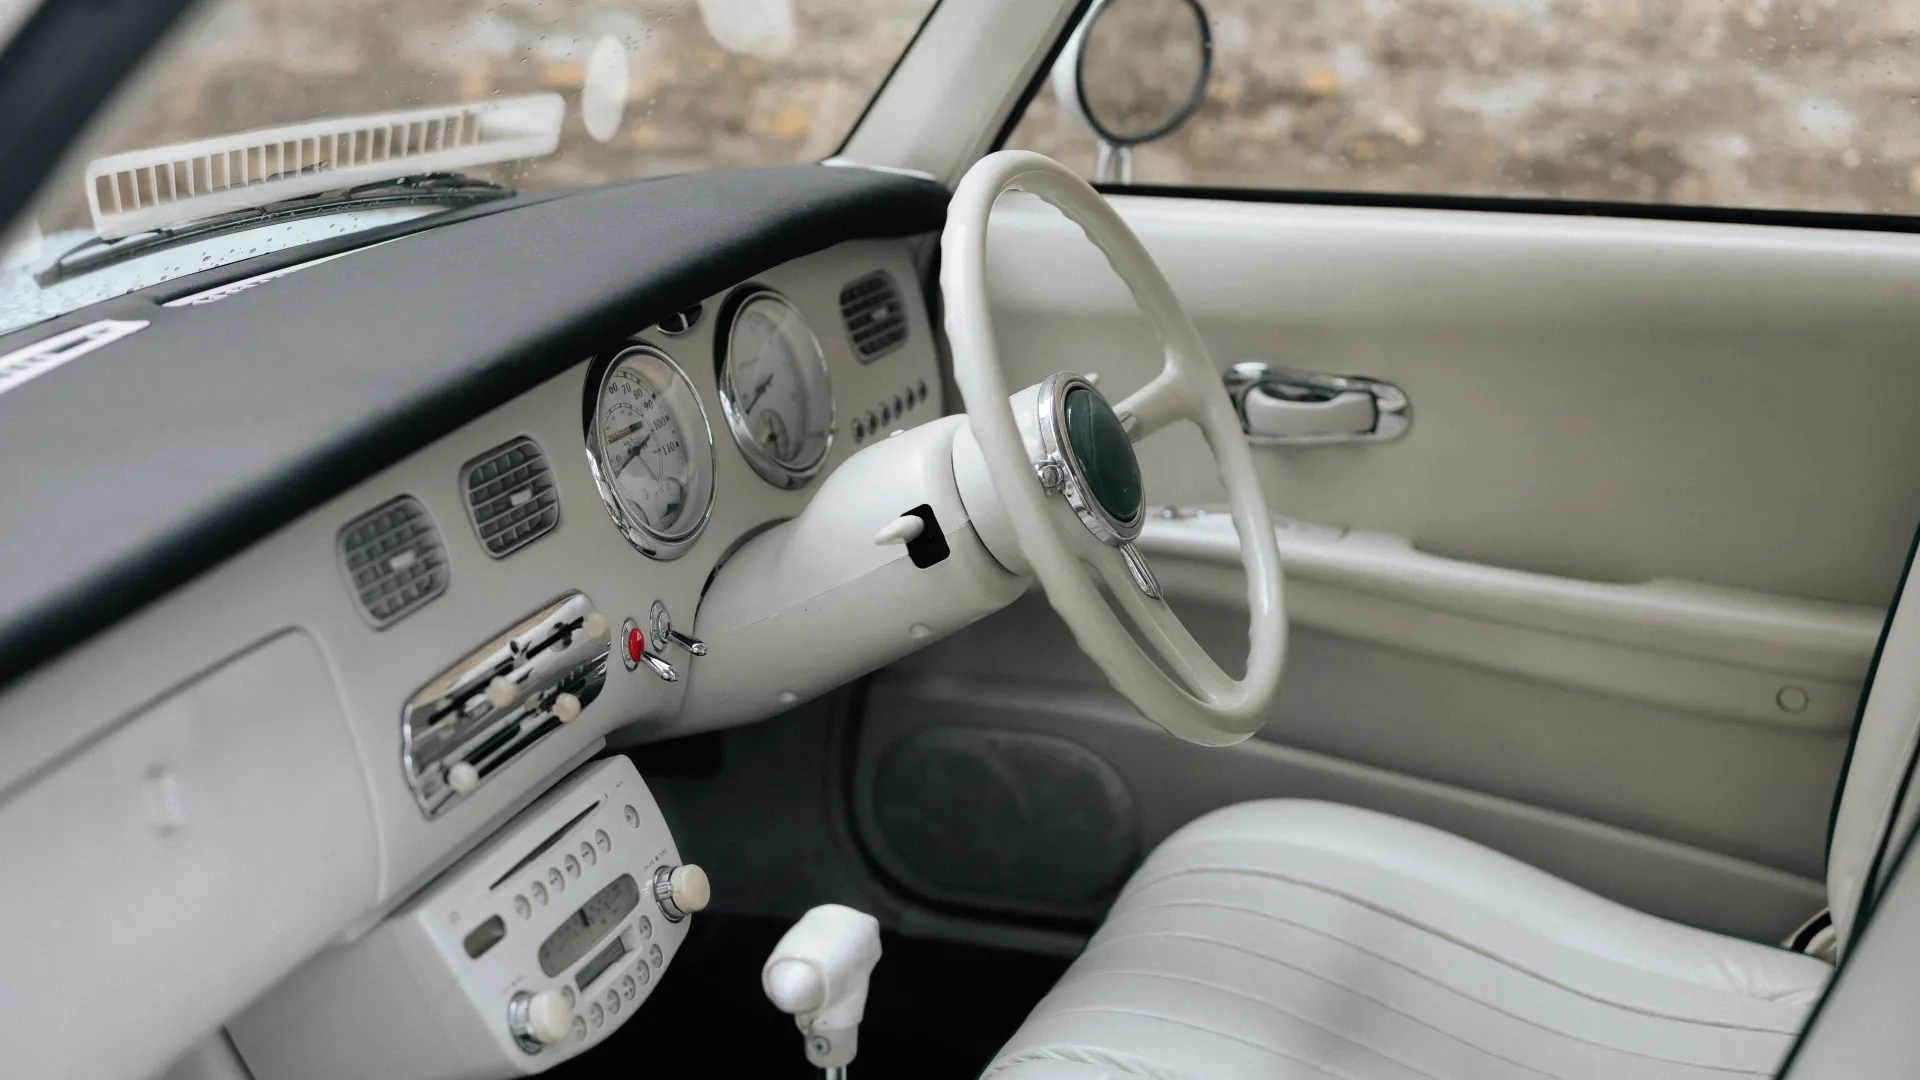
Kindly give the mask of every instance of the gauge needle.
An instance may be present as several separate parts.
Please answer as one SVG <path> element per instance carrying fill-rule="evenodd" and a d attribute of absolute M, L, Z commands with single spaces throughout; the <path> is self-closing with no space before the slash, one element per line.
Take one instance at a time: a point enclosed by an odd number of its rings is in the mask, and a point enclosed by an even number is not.
<path fill-rule="evenodd" d="M 645 460 L 640 458 L 641 451 L 645 448 L 650 441 L 654 432 L 650 431 L 636 443 L 618 471 L 624 471 L 626 466 L 636 460 L 641 460 L 641 463 L 657 481 L 659 475 Z M 636 424 L 628 427 L 625 431 L 630 432 L 640 424 Z"/>
<path fill-rule="evenodd" d="M 774 380 L 774 375 L 769 373 L 758 382 L 752 395 L 742 407 L 742 413 L 750 413 L 757 403 L 767 391 Z"/>
<path fill-rule="evenodd" d="M 606 439 L 610 442 L 617 442 L 643 426 L 646 422 L 644 418 L 638 420 L 624 428 L 609 434 Z"/>

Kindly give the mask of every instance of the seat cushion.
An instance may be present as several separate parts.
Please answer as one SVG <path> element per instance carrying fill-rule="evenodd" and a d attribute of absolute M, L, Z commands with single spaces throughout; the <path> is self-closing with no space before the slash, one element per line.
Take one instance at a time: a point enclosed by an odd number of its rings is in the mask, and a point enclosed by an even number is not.
<path fill-rule="evenodd" d="M 1796 953 L 1668 922 L 1614 903 L 1470 841 L 1402 819 L 1329 803 L 1277 799 L 1235 806 L 1201 817 L 1166 840 L 1135 873 L 1086 949 L 986 1071 L 998 1080 L 1321 1078 L 1652 1080 L 1773 1075 L 1830 974 L 1829 964 Z"/>

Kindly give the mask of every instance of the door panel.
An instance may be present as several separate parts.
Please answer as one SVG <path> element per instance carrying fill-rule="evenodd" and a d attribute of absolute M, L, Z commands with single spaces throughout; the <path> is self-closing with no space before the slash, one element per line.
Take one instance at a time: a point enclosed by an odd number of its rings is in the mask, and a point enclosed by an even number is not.
<path fill-rule="evenodd" d="M 1670 577 L 1884 607 L 1895 583 L 1920 499 L 1920 431 L 1911 421 L 1920 368 L 1911 361 L 1920 291 L 1920 239 L 1903 235 L 1629 220 L 1122 197 L 1115 199 L 1186 301 L 1220 365 L 1247 358 L 1386 379 L 1409 392 L 1414 428 L 1400 443 L 1259 452 L 1275 512 L 1412 538 L 1427 552 L 1608 582 Z M 1158 368 L 1157 346 L 1123 287 L 1073 225 L 1034 199 L 1010 196 L 997 212 L 989 253 L 1009 385 L 1023 385 L 1067 366 L 1100 371 L 1114 399 Z M 1142 450 L 1153 499 L 1164 502 L 1219 498 L 1196 433 L 1182 431 Z"/>
<path fill-rule="evenodd" d="M 1910 352 L 1920 326 L 1920 239 L 1896 234 L 1488 213 L 1306 206 L 1124 196 L 1114 200 L 1169 274 L 1222 366 L 1248 359 L 1394 382 L 1412 399 L 1413 428 L 1395 443 L 1255 449 L 1287 564 L 1293 642 L 1281 698 L 1260 740 L 1236 749 L 1102 750 L 1138 804 L 1144 843 L 1208 807 L 1260 795 L 1332 797 L 1422 818 L 1535 861 L 1597 891 L 1697 923 L 1751 934 L 1780 934 L 1817 907 L 1829 805 L 1857 695 L 1920 505 L 1920 370 Z M 1081 658 L 1042 600 L 1035 597 L 882 675 L 865 714 L 862 761 L 915 725 L 968 723 L 1056 735 L 1091 747 L 1141 723 Z M 997 210 L 990 253 L 1001 349 L 1013 386 L 1065 369 L 1096 372 L 1116 400 L 1158 369 L 1158 342 L 1079 230 L 1033 199 L 1009 196 Z M 1244 595 L 1233 534 L 1221 517 L 1188 512 L 1223 499 L 1204 440 L 1178 427 L 1141 444 L 1150 502 L 1190 509 L 1152 523 L 1143 544 L 1200 638 L 1225 662 L 1245 655 Z"/>

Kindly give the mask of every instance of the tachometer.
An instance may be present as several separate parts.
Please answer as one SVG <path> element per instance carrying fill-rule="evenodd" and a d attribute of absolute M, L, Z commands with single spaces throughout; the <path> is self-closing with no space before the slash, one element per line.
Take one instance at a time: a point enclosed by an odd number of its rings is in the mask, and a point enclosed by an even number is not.
<path fill-rule="evenodd" d="M 779 487 L 798 488 L 810 480 L 824 464 L 833 437 L 834 405 L 825 354 L 801 313 L 788 301 L 772 291 L 753 292 L 737 305 L 725 333 L 719 372 L 720 396 L 732 435 L 751 466 L 763 478 Z"/>
<path fill-rule="evenodd" d="M 710 514 L 715 480 L 711 431 L 696 391 L 682 369 L 664 353 L 647 346 L 632 346 L 615 356 L 600 380 L 590 420 L 589 456 L 598 488 L 616 523 L 636 549 L 657 559 L 671 559 L 683 553 L 694 542 Z"/>

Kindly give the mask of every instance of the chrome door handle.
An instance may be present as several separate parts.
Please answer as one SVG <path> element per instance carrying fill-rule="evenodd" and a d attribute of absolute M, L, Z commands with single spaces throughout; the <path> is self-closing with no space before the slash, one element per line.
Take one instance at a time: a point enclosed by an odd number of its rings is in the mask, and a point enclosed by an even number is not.
<path fill-rule="evenodd" d="M 1303 445 L 1390 441 L 1402 437 L 1411 426 L 1411 407 L 1406 393 L 1393 384 L 1360 376 L 1344 376 L 1288 368 L 1256 361 L 1238 362 L 1224 376 L 1225 387 L 1251 445 Z"/>

